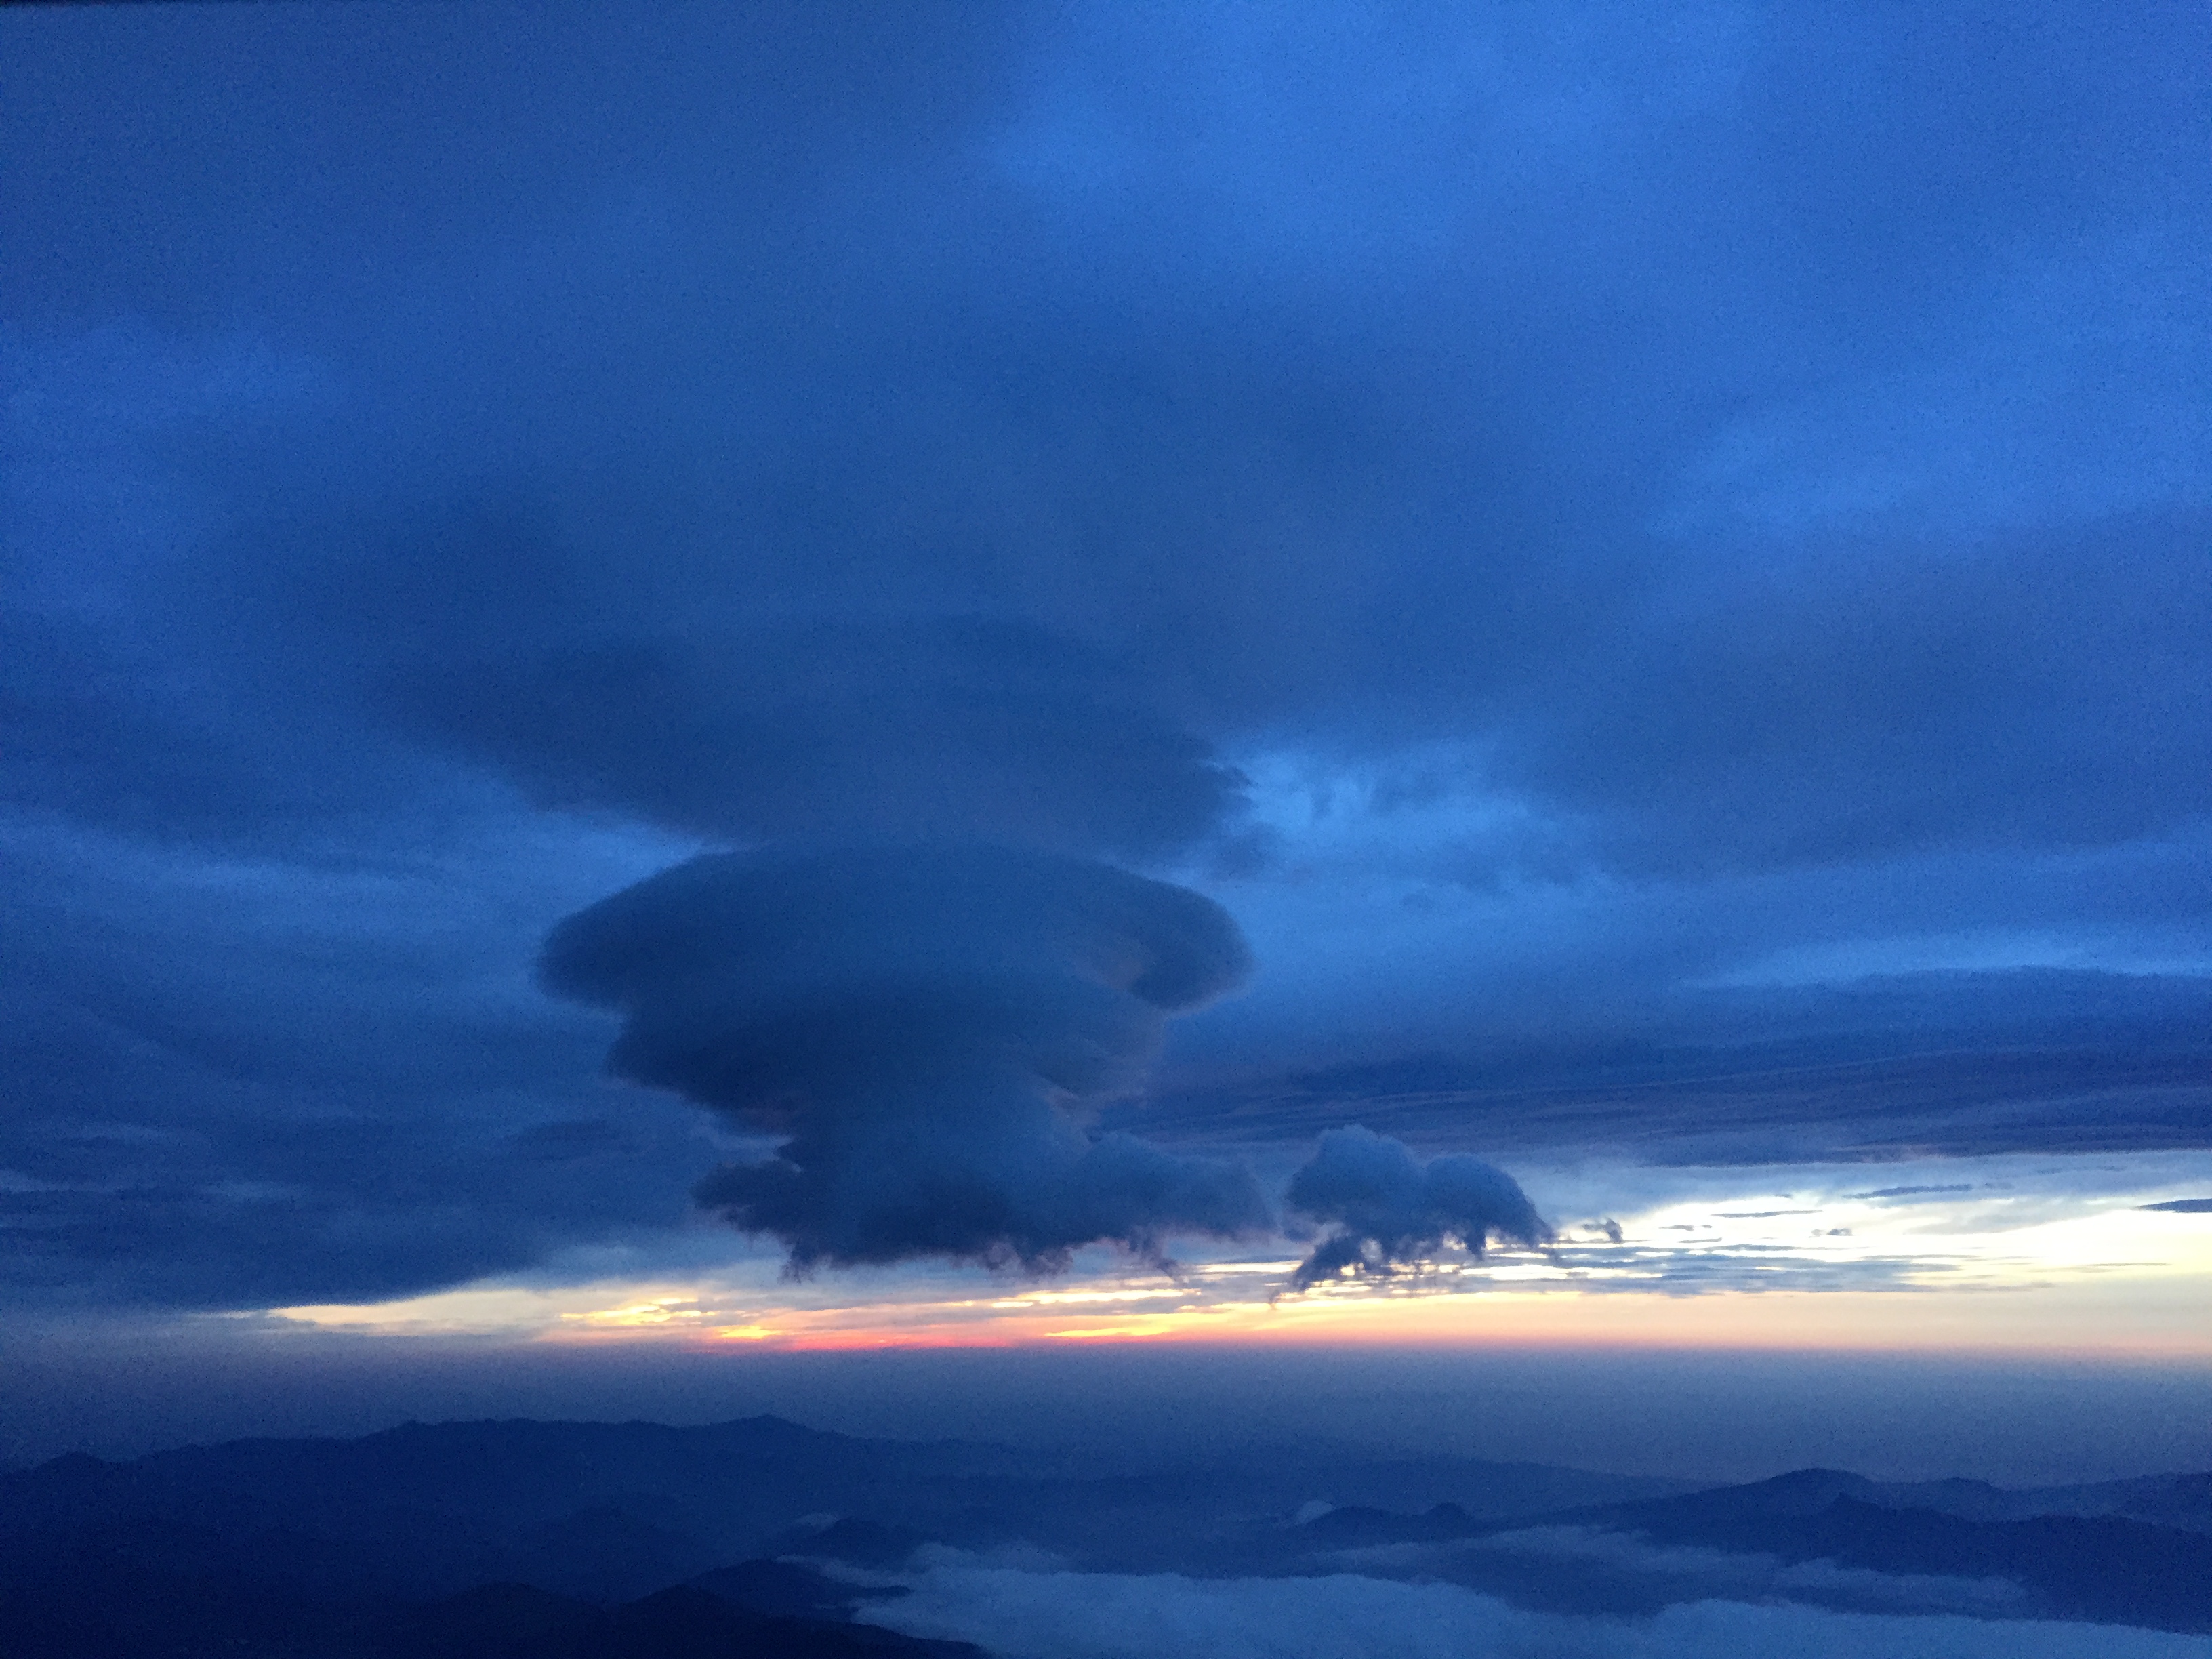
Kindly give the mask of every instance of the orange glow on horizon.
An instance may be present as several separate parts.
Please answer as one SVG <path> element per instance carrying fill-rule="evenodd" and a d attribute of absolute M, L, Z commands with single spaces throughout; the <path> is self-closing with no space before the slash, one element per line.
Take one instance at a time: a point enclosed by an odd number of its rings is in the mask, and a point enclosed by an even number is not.
<path fill-rule="evenodd" d="M 2090 1283 L 1922 1292 L 1720 1291 L 1680 1296 L 1540 1291 L 1455 1294 L 1366 1289 L 1269 1302 L 1188 1304 L 1170 1310 L 1102 1309 L 1086 1315 L 1061 1304 L 936 1303 L 776 1311 L 739 1324 L 567 1325 L 538 1339 L 551 1343 L 674 1342 L 696 1349 L 829 1351 L 1179 1344 L 1420 1346 L 1615 1347 L 2092 1353 L 2212 1361 L 2212 1322 L 2205 1321 L 2200 1283 L 2116 1286 Z"/>

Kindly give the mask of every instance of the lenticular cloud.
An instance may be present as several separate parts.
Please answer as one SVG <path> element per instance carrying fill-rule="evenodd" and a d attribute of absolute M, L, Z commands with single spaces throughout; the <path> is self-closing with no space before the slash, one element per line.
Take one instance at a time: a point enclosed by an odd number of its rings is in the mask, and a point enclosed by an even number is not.
<path fill-rule="evenodd" d="M 660 874 L 567 919 L 548 939 L 540 970 L 550 990 L 623 1015 L 608 1066 L 619 1077 L 678 1092 L 752 1131 L 784 1137 L 771 1157 L 720 1168 L 695 1189 L 699 1200 L 744 1231 L 783 1240 L 791 1271 L 935 1255 L 1051 1270 L 1085 1243 L 1111 1242 L 1157 1261 L 1171 1234 L 1231 1235 L 1267 1226 L 1269 1208 L 1248 1171 L 1089 1129 L 1088 1108 L 1139 1083 L 1170 1018 L 1236 988 L 1249 969 L 1249 952 L 1232 919 L 1203 896 L 1096 863 L 1006 849 L 968 847 L 869 850 L 792 857 L 707 856 Z"/>

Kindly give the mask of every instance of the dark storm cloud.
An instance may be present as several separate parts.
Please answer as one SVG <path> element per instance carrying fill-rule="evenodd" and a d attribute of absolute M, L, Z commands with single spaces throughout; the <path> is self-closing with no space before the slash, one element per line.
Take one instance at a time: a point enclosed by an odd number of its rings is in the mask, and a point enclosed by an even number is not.
<path fill-rule="evenodd" d="M 1268 1211 L 1249 1173 L 1222 1163 L 1173 1156 L 1126 1134 L 1092 1135 L 1080 1117 L 1086 1105 L 1136 1085 L 1167 1018 L 1237 987 L 1250 965 L 1234 922 L 1200 895 L 1097 865 L 996 848 L 907 849 L 780 857 L 713 856 L 671 870 L 568 919 L 548 939 L 541 970 L 549 988 L 621 1012 L 625 1024 L 607 1061 L 616 1075 L 678 1092 L 755 1132 L 784 1138 L 770 1158 L 726 1166 L 701 1183 L 696 1196 L 740 1229 L 782 1239 L 793 1271 L 934 1255 L 1042 1269 L 1064 1265 L 1074 1247 L 1108 1240 L 1154 1260 L 1174 1232 L 1229 1235 L 1266 1225 Z"/>
<path fill-rule="evenodd" d="M 1553 1236 L 1516 1182 L 1504 1172 L 1471 1156 L 1449 1155 L 1423 1161 L 1401 1142 L 1355 1126 L 1326 1133 L 1314 1158 L 1294 1174 L 1287 1194 L 1291 1207 L 1334 1227 L 1292 1274 L 1292 1288 L 1300 1291 L 1351 1270 L 1379 1277 L 1432 1258 L 1448 1246 L 1458 1246 L 1480 1258 L 1492 1238 L 1534 1248 Z"/>
<path fill-rule="evenodd" d="M 194 1180 L 289 1186 L 337 1218 L 374 1188 L 394 1231 L 453 1199 L 442 1122 L 487 1121 L 485 1192 L 532 1124 L 597 1120 L 526 1042 L 499 1105 L 439 1073 L 485 1050 L 426 1040 L 403 1091 L 380 1089 L 398 1042 L 323 1044 L 382 947 L 331 924 L 328 990 L 303 994 L 245 915 L 173 920 L 169 888 L 227 859 L 305 899 L 330 870 L 415 860 L 433 933 L 441 885 L 510 890 L 485 934 L 517 949 L 595 890 L 579 877 L 551 900 L 499 849 L 526 825 L 648 825 L 710 846 L 976 840 L 1218 877 L 1248 925 L 1326 889 L 1379 964 L 1335 986 L 1297 975 L 1351 955 L 1286 926 L 1239 1062 L 1294 1079 L 1347 1048 L 1388 1057 L 1461 1044 L 1418 1136 L 1648 1144 L 1650 1097 L 1567 1107 L 1466 1084 L 1506 1048 L 1723 1048 L 1797 1030 L 1786 990 L 1683 1015 L 1684 987 L 1797 947 L 2006 932 L 2187 966 L 2212 945 L 2203 845 L 2212 806 L 2212 565 L 2206 562 L 2204 18 L 2169 8 L 2045 5 L 1966 20 L 1870 8 L 1579 7 L 1535 15 L 1066 9 L 14 8 L 0 21 L 9 211 L 0 213 L 0 790 L 25 833 L 80 838 L 88 867 L 46 896 L 137 893 L 159 969 L 77 954 L 69 994 L 206 1049 L 205 983 L 233 968 L 266 1019 L 225 1052 L 281 1073 L 323 1054 L 318 1081 L 258 1085 L 270 1124 L 342 1091 L 375 1152 L 308 1164 L 167 1073 L 124 1075 L 90 1038 L 18 1073 L 30 1181 L 81 1117 L 160 1121 L 198 1141 Z M 1837 1148 L 2194 1145 L 2204 1131 L 2179 1048 L 2020 1079 L 2002 1012 L 1953 1022 L 1936 975 L 1897 1030 L 1946 1030 L 1960 1054 L 1878 1106 L 1874 1081 L 1675 1091 L 1658 1127 L 1751 1157 Z M 1251 781 L 1282 755 L 1321 772 L 1376 775 L 1365 842 L 1332 865 Z M 612 1226 L 580 1182 L 515 1205 L 511 1231 L 396 1273 L 410 1285 Z M 216 1228 L 85 1200 L 61 1263 Z M 1454 936 L 1395 943 L 1434 891 L 1500 898 Z M 1270 1131 L 1289 1139 L 1366 1113 L 1296 1083 Z M 479 984 L 430 966 L 447 1033 L 471 1028 Z M 1392 841 L 1425 801 L 1465 821 L 1431 846 Z M 2116 975 L 2092 1002 L 2162 997 Z"/>

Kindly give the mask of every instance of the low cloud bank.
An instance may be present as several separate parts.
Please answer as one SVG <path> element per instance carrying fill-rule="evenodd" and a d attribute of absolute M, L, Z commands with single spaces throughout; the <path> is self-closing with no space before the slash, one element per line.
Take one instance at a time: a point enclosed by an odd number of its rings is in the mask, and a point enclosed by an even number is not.
<path fill-rule="evenodd" d="M 751 1132 L 785 1137 L 771 1158 L 722 1166 L 696 1188 L 697 1199 L 741 1230 L 784 1240 L 792 1271 L 933 1256 L 1050 1270 L 1082 1244 L 1107 1240 L 1155 1261 L 1173 1233 L 1230 1236 L 1269 1224 L 1269 1205 L 1242 1167 L 1171 1153 L 1125 1133 L 1094 1134 L 1085 1121 L 1091 1106 L 1139 1083 L 1170 1015 L 1199 1006 L 1240 985 L 1250 965 L 1247 946 L 1230 915 L 1199 894 L 1095 863 L 1036 853 L 974 847 L 861 850 L 807 855 L 700 857 L 568 917 L 548 939 L 540 970 L 550 990 L 623 1016 L 607 1064 L 617 1076 L 680 1093 Z"/>
<path fill-rule="evenodd" d="M 1352 1269 L 1381 1277 L 1430 1257 L 1453 1243 L 1480 1257 L 1492 1237 L 1534 1247 L 1553 1235 L 1511 1176 L 1474 1157 L 1454 1153 L 1422 1163 L 1404 1143 L 1356 1126 L 1327 1132 L 1316 1155 L 1292 1178 L 1288 1195 L 1291 1207 L 1336 1228 L 1316 1247 L 1293 1275 L 1292 1288 L 1301 1291 Z"/>
<path fill-rule="evenodd" d="M 1390 1545 L 1342 1552 L 1335 1564 L 1348 1571 L 1380 1573 L 1395 1579 L 1439 1580 L 1553 1607 L 1581 1605 L 1619 1613 L 1656 1613 L 1664 1607 L 1716 1601 L 1769 1605 L 1785 1601 L 1854 1613 L 2027 1618 L 2036 1612 L 2035 1596 L 2025 1585 L 2002 1577 L 1885 1571 L 1840 1565 L 1832 1559 L 1791 1560 L 1778 1555 L 1698 1545 L 1656 1543 L 1643 1534 L 1595 1527 L 1531 1527 L 1444 1545 Z"/>
<path fill-rule="evenodd" d="M 1174 1575 L 1044 1573 L 947 1565 L 922 1575 L 910 1596 L 865 1609 L 863 1619 L 912 1635 L 972 1640 L 994 1651 L 1048 1659 L 2204 1659 L 2203 1638 L 2129 1628 L 2066 1623 L 1833 1613 L 1802 1607 L 1711 1601 L 1670 1608 L 1647 1620 L 1620 1620 L 1522 1611 L 1498 1599 L 1445 1583 L 1413 1584 L 1349 1575 L 1304 1578 L 1194 1580 Z"/>

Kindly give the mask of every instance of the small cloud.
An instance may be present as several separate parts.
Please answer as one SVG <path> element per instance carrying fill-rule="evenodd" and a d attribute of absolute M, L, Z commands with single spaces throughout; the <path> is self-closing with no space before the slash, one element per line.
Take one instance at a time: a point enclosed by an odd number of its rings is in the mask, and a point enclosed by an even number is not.
<path fill-rule="evenodd" d="M 1755 1212 L 1716 1212 L 1717 1218 L 1740 1219 L 1759 1219 L 1789 1216 L 1814 1214 L 1818 1212 L 1816 1209 L 1800 1208 Z"/>
<path fill-rule="evenodd" d="M 1923 1195 L 1960 1193 L 1972 1190 L 1972 1182 L 1939 1185 L 1915 1185 L 1895 1187 L 1845 1194 L 1844 1199 L 1858 1200 L 1893 1199 Z"/>
<path fill-rule="evenodd" d="M 1293 1176 L 1288 1195 L 1291 1206 L 1338 1227 L 1311 1252 L 1292 1276 L 1292 1289 L 1301 1291 L 1349 1270 L 1384 1278 L 1455 1243 L 1479 1258 L 1492 1235 L 1534 1247 L 1554 1237 L 1516 1182 L 1502 1170 L 1468 1155 L 1447 1155 L 1423 1163 L 1401 1142 L 1356 1126 L 1326 1133 L 1315 1157 Z"/>

